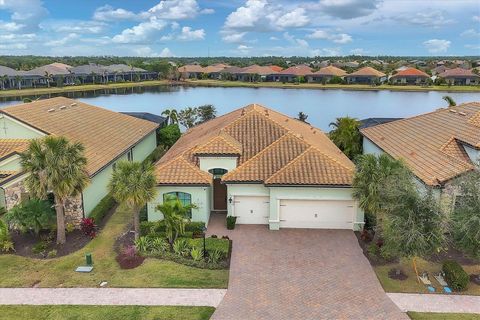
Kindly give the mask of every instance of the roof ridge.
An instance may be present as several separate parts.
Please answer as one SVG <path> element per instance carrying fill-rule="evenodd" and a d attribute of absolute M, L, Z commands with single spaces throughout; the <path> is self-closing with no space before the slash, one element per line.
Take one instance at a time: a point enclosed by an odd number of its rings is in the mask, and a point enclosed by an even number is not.
<path fill-rule="evenodd" d="M 305 155 L 310 149 L 314 148 L 314 147 L 310 145 L 309 147 L 292 160 L 279 170 L 264 181 L 265 184 L 268 184 L 268 181 L 272 179 L 276 176 L 280 174 L 282 172 L 286 170 L 295 163 L 299 161 L 299 159 Z"/>
<path fill-rule="evenodd" d="M 233 143 L 227 139 L 224 135 L 228 135 L 228 133 L 224 132 L 223 129 L 220 129 L 220 134 L 214 136 L 209 140 L 205 143 L 197 146 L 191 149 L 191 150 L 193 154 L 197 153 L 197 150 L 204 148 L 211 144 L 215 142 L 215 140 L 220 139 L 233 149 L 238 150 L 239 148 L 239 146 L 237 146 L 233 145 Z M 234 138 L 229 135 L 231 138 L 235 140 L 235 138 Z M 239 142 L 238 142 L 239 144 L 241 143 Z M 241 144 L 240 147 L 241 149 Z"/>
<path fill-rule="evenodd" d="M 467 166 L 470 167 L 472 166 L 472 163 L 463 161 L 463 160 L 456 157 L 446 152 L 445 153 L 445 149 L 451 142 L 456 141 L 454 142 L 458 144 L 461 141 L 454 136 L 452 136 L 440 149 L 441 152 L 453 160 L 459 163 Z M 464 149 L 463 150 L 464 152 Z M 468 157 L 468 154 L 467 155 Z"/>
<path fill-rule="evenodd" d="M 308 146 L 307 150 L 310 145 L 304 141 L 295 136 L 292 132 L 287 132 L 279 138 L 264 148 L 262 150 L 233 170 L 224 175 L 222 178 L 227 177 L 230 175 L 232 175 L 248 164 L 255 160 L 275 146 L 288 137 L 292 137 L 297 139 Z"/>

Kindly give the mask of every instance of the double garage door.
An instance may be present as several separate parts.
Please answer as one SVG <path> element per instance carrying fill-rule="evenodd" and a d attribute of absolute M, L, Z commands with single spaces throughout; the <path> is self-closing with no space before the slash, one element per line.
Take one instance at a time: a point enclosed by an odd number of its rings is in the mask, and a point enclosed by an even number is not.
<path fill-rule="evenodd" d="M 280 228 L 306 228 L 329 229 L 353 229 L 353 225 L 356 214 L 355 206 L 353 201 L 323 200 L 303 200 L 280 200 Z M 235 214 L 237 217 L 237 223 L 242 224 L 268 224 L 270 207 L 270 197 L 239 196 L 235 196 Z"/>

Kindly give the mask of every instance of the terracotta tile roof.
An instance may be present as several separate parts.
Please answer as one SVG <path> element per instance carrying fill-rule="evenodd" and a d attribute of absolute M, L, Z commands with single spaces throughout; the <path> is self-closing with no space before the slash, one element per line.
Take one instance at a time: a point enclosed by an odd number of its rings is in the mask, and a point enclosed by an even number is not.
<path fill-rule="evenodd" d="M 22 75 L 24 73 L 16 70 L 5 66 L 1 66 L 0 64 L 0 76 L 5 76 L 13 77 L 18 75 Z"/>
<path fill-rule="evenodd" d="M 279 66 L 273 65 L 269 65 L 268 67 L 272 69 L 274 72 L 278 72 L 282 70 L 283 68 Z"/>
<path fill-rule="evenodd" d="M 480 103 L 473 102 L 446 109 L 442 109 L 429 113 L 360 130 L 362 134 L 391 156 L 404 159 L 406 163 L 417 177 L 428 185 L 435 186 L 441 185 L 453 178 L 472 169 L 473 165 L 463 146 L 467 145 L 473 148 L 480 148 Z"/>
<path fill-rule="evenodd" d="M 424 72 L 415 68 L 407 68 L 407 69 L 400 71 L 394 75 L 393 74 L 392 78 L 401 77 L 420 77 L 429 78 L 430 76 Z"/>
<path fill-rule="evenodd" d="M 242 152 L 242 146 L 239 142 L 229 135 L 222 131 L 220 134 L 204 144 L 198 147 L 194 151 L 194 155 L 240 155 Z"/>
<path fill-rule="evenodd" d="M 220 72 L 230 66 L 222 64 L 217 64 L 215 65 L 208 66 L 204 68 L 203 67 L 203 72 L 206 73 L 215 73 Z"/>
<path fill-rule="evenodd" d="M 307 183 L 313 185 L 347 184 L 346 181 L 351 181 L 354 170 L 354 165 L 328 138 L 322 131 L 309 125 L 257 104 L 252 104 L 202 124 L 187 131 L 156 165 L 157 179 L 158 184 L 205 184 L 204 175 L 200 180 L 198 171 L 192 172 L 191 180 L 183 175 L 178 178 L 169 170 L 170 166 L 177 166 L 186 162 L 198 169 L 198 162 L 197 153 L 212 149 L 221 151 L 228 146 L 227 139 L 234 139 L 241 148 L 241 153 L 238 158 L 238 167 L 230 172 L 223 176 L 223 180 L 230 183 L 239 182 L 253 182 L 262 183 L 296 159 L 309 148 L 316 148 L 313 157 L 317 155 L 323 159 L 318 161 L 324 165 L 324 170 L 328 171 L 330 167 L 336 172 L 333 176 L 321 175 L 307 171 L 303 175 L 311 176 Z M 305 161 L 307 167 L 313 156 L 307 156 L 304 160 L 300 159 L 299 165 Z M 282 178 L 282 184 L 289 184 L 288 180 Z M 292 180 L 291 184 L 300 184 L 300 181 Z"/>
<path fill-rule="evenodd" d="M 28 147 L 30 140 L 26 139 L 0 139 L 0 159 L 2 159 L 11 155 L 15 153 L 20 153 L 26 150 Z"/>
<path fill-rule="evenodd" d="M 204 171 L 200 170 L 201 169 L 188 161 L 183 157 L 179 157 L 161 165 L 156 165 L 155 170 L 155 174 L 157 183 L 167 185 L 171 184 L 180 185 L 207 185 L 211 184 L 212 180 L 212 175 Z"/>
<path fill-rule="evenodd" d="M 386 76 L 385 74 L 371 67 L 365 67 L 347 75 L 348 76 L 367 76 L 382 77 Z"/>
<path fill-rule="evenodd" d="M 439 77 L 447 78 L 450 77 L 476 77 L 474 78 L 480 77 L 480 76 L 472 72 L 472 70 L 460 68 L 456 68 L 452 69 L 448 69 L 443 72 L 439 74 Z"/>
<path fill-rule="evenodd" d="M 182 73 L 187 72 L 203 73 L 204 72 L 204 68 L 200 65 L 186 65 L 181 67 L 180 68 L 179 66 L 178 71 Z"/>
<path fill-rule="evenodd" d="M 54 75 L 66 75 L 71 74 L 69 70 L 73 67 L 62 63 L 53 63 L 47 65 L 41 66 L 28 71 L 24 74 L 29 75 L 45 76 L 46 71 L 47 73 Z"/>
<path fill-rule="evenodd" d="M 346 75 L 348 73 L 347 72 L 341 69 L 334 66 L 329 66 L 322 68 L 312 74 L 312 75 L 329 76 L 335 76 L 342 77 Z"/>
<path fill-rule="evenodd" d="M 283 75 L 287 75 L 304 76 L 312 73 L 312 69 L 308 66 L 304 65 L 296 65 L 298 66 L 293 66 L 279 72 L 276 74 Z"/>
<path fill-rule="evenodd" d="M 238 73 L 245 74 L 252 74 L 267 75 L 275 73 L 271 67 L 272 66 L 265 66 L 254 65 L 250 66 L 243 68 L 241 72 Z"/>
<path fill-rule="evenodd" d="M 125 152 L 147 135 L 157 128 L 158 124 L 80 102 L 62 97 L 58 97 L 2 108 L 0 112 L 12 117 L 48 134 L 60 136 L 64 136 L 73 141 L 80 141 L 84 146 L 87 159 L 87 170 L 91 176 L 101 169 L 111 161 Z"/>

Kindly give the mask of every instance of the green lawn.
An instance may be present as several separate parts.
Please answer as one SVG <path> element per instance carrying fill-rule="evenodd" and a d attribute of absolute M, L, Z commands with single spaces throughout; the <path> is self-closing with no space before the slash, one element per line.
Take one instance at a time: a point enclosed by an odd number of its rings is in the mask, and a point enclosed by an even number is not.
<path fill-rule="evenodd" d="M 125 229 L 127 223 L 130 219 L 130 213 L 119 208 L 109 220 L 101 233 L 84 248 L 73 254 L 63 257 L 47 260 L 32 259 L 13 255 L 0 255 L 0 283 L 0 287 L 32 287 L 36 282 L 39 287 L 97 287 L 101 281 L 107 281 L 110 287 L 173 287 L 196 288 L 226 288 L 228 283 L 228 270 L 211 270 L 195 268 L 172 262 L 151 258 L 146 259 L 142 265 L 134 269 L 128 270 L 122 270 L 116 261 L 113 247 L 115 240 Z M 94 271 L 88 274 L 73 272 L 77 266 L 84 264 L 84 253 L 92 253 L 94 262 Z"/>
<path fill-rule="evenodd" d="M 209 80 L 188 80 L 184 82 L 193 86 L 232 87 L 259 87 L 305 89 L 333 89 L 374 91 L 379 90 L 406 91 L 428 91 L 463 92 L 480 92 L 480 86 L 432 86 L 426 87 L 410 85 L 404 85 L 406 86 L 384 84 L 379 86 L 373 86 L 366 84 L 327 84 L 325 85 L 317 83 L 303 83 L 299 84 L 275 82 L 259 82 L 255 83 L 253 82 L 231 81 Z"/>
<path fill-rule="evenodd" d="M 206 320 L 210 318 L 215 309 L 212 307 L 175 307 L 163 306 L 159 307 L 133 306 L 29 306 L 0 306 L 0 319 L 17 320 L 22 320 L 26 319 L 33 320 L 95 320 L 99 319 L 106 320 L 150 320 Z"/>
<path fill-rule="evenodd" d="M 402 260 L 402 262 L 398 264 L 391 264 L 373 267 L 381 284 L 386 292 L 415 293 L 426 293 L 428 292 L 426 288 L 423 284 L 419 284 L 416 280 L 416 276 L 413 268 L 411 260 Z M 441 269 L 441 264 L 423 260 L 424 259 L 417 259 L 417 267 L 419 272 L 427 271 L 431 275 L 430 279 L 438 292 L 441 288 L 440 286 L 433 277 L 433 273 L 439 272 Z M 394 280 L 388 277 L 388 272 L 393 268 L 400 268 L 408 275 L 408 279 L 404 280 L 405 281 Z M 480 295 L 480 286 L 474 284 L 470 282 L 466 291 L 454 293 L 457 294 L 476 295 Z M 469 274 L 476 273 L 480 273 L 480 265 L 464 265 L 463 268 Z"/>
<path fill-rule="evenodd" d="M 412 312 L 408 312 L 409 317 L 413 320 L 476 320 L 480 319 L 480 315 L 476 314 L 472 314 L 450 313 L 424 313 Z"/>

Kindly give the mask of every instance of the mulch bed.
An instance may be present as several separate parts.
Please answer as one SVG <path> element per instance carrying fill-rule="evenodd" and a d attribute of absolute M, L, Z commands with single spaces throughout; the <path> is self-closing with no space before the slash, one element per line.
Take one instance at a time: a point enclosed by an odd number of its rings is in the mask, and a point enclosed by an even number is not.
<path fill-rule="evenodd" d="M 370 256 L 368 252 L 368 248 L 372 242 L 373 241 L 364 241 L 361 237 L 361 232 L 357 231 L 354 232 L 357 238 L 359 244 L 362 250 L 364 255 L 369 261 L 372 266 L 381 266 L 393 263 L 395 263 L 399 262 L 399 259 L 387 260 L 379 256 L 378 257 L 374 257 Z"/>
<path fill-rule="evenodd" d="M 396 280 L 398 280 L 402 281 L 407 279 L 408 277 L 402 270 L 398 269 L 392 268 L 388 273 L 389 278 Z"/>
<path fill-rule="evenodd" d="M 35 258 L 46 258 L 49 251 L 56 250 L 57 252 L 56 256 L 51 258 L 64 256 L 68 255 L 81 249 L 92 240 L 89 236 L 84 235 L 81 230 L 75 230 L 66 234 L 66 243 L 62 245 L 56 245 L 56 234 L 52 237 L 53 239 L 46 248 L 44 254 L 37 254 L 32 252 L 33 246 L 37 244 L 47 237 L 49 233 L 48 231 L 42 232 L 37 236 L 31 233 L 25 233 L 23 234 L 17 231 L 12 231 L 11 236 L 15 246 L 16 251 L 12 253 L 21 256 Z M 107 214 L 97 226 L 98 228 L 97 235 L 101 231 L 116 209 L 115 205 Z"/>
<path fill-rule="evenodd" d="M 430 261 L 440 263 L 444 262 L 446 260 L 454 260 L 463 265 L 476 265 L 480 263 L 478 260 L 476 260 L 472 259 L 453 247 L 450 246 L 447 250 L 433 255 L 429 258 L 427 259 Z"/>
<path fill-rule="evenodd" d="M 480 274 L 471 274 L 470 277 L 470 281 L 480 286 Z"/>
<path fill-rule="evenodd" d="M 141 265 L 145 259 L 144 257 L 137 255 L 131 257 L 124 254 L 121 254 L 117 255 L 116 260 L 119 264 L 121 269 L 133 269 Z"/>
<path fill-rule="evenodd" d="M 116 260 L 119 264 L 121 269 L 133 269 L 139 266 L 143 263 L 146 258 L 140 255 L 136 254 L 134 256 L 128 255 L 124 253 L 124 249 L 130 247 L 134 245 L 135 233 L 134 235 L 132 223 L 127 226 L 127 227 L 125 232 L 119 237 L 115 240 L 114 247 L 115 252 L 117 253 Z"/>

